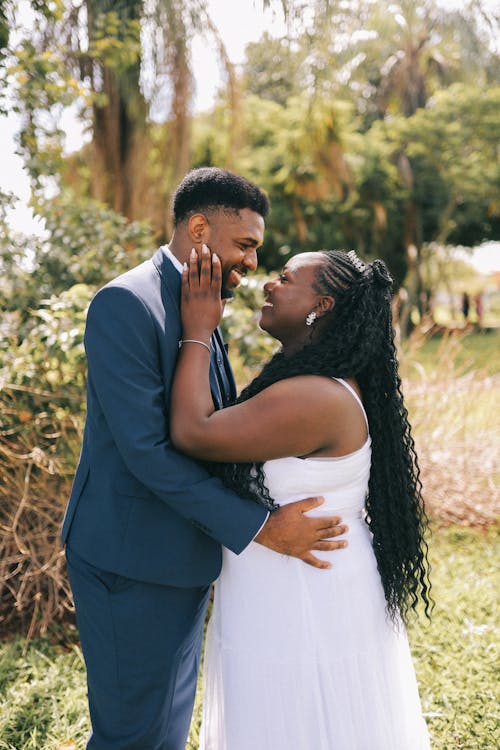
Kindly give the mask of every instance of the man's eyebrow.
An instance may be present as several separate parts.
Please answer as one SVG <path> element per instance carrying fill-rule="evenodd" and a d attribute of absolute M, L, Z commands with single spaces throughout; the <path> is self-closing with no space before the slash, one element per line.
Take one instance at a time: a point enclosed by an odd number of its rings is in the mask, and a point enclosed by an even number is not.
<path fill-rule="evenodd" d="M 244 242 L 251 245 L 255 247 L 259 245 L 259 241 L 253 237 L 243 237 L 239 239 L 239 241 Z"/>

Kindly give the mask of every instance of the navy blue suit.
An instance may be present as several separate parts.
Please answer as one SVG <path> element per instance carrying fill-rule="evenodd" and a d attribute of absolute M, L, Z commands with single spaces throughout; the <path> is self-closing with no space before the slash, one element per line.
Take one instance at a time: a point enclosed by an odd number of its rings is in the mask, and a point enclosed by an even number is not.
<path fill-rule="evenodd" d="M 194 696 L 204 613 L 210 584 L 219 574 L 222 556 L 221 544 L 239 554 L 253 538 L 266 518 L 266 509 L 234 494 L 193 460 L 176 451 L 170 444 L 168 430 L 171 383 L 181 334 L 179 305 L 180 275 L 161 247 L 153 258 L 112 281 L 97 293 L 89 308 L 85 337 L 88 364 L 87 415 L 81 455 L 62 530 L 62 542 L 67 545 L 68 564 L 87 669 L 93 734 L 87 747 L 97 750 L 183 750 Z M 221 409 L 234 395 L 234 382 L 219 330 L 213 336 L 210 380 L 215 406 Z"/>

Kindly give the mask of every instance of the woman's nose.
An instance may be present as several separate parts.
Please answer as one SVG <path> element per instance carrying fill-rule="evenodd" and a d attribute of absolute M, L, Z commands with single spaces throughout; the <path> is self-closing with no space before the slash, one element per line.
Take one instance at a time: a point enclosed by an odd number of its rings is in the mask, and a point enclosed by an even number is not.
<path fill-rule="evenodd" d="M 264 284 L 263 289 L 266 294 L 271 291 L 276 281 L 276 279 L 271 278 Z"/>

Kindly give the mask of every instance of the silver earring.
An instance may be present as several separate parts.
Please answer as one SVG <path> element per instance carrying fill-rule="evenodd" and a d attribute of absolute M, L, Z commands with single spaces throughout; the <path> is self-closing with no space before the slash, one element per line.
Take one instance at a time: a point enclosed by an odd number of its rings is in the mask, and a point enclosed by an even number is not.
<path fill-rule="evenodd" d="M 317 314 L 314 310 L 307 315 L 306 320 L 306 325 L 309 326 L 313 325 L 313 324 L 317 318 Z"/>

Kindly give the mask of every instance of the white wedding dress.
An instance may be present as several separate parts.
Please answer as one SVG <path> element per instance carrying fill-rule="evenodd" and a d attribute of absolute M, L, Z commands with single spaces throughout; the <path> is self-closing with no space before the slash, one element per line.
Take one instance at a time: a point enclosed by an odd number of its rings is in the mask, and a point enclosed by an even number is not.
<path fill-rule="evenodd" d="M 427 750 L 430 746 L 425 720 L 422 715 L 415 675 L 404 626 L 396 627 L 386 616 L 384 595 L 363 510 L 370 470 L 371 438 L 359 450 L 341 458 L 302 459 L 294 457 L 271 460 L 265 464 L 266 484 L 272 497 L 281 505 L 310 496 L 323 495 L 326 503 L 313 513 L 338 515 L 349 525 L 347 549 L 315 554 L 334 563 L 329 570 L 315 569 L 299 560 L 276 553 L 253 542 L 238 556 L 225 549 L 222 572 L 216 583 L 212 617 L 208 628 L 204 669 L 203 719 L 200 735 L 200 750 Z M 338 381 L 348 387 L 363 408 L 357 394 L 343 381 Z"/>

